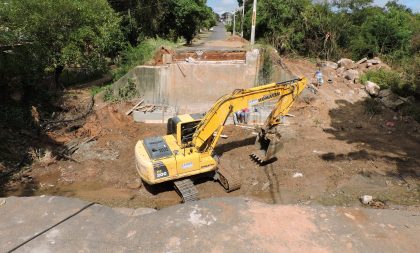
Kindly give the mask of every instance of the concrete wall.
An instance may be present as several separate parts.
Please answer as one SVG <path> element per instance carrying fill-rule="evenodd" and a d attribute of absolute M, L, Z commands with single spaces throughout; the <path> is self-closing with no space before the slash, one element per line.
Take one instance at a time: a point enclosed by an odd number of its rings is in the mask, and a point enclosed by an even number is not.
<path fill-rule="evenodd" d="M 256 80 L 258 71 L 258 52 L 248 52 L 246 61 L 236 61 L 232 62 L 228 61 L 216 62 L 184 62 L 171 65 L 172 73 L 169 89 L 172 93 L 169 97 L 169 102 L 179 107 L 181 111 L 191 111 L 192 107 L 198 111 L 206 111 L 220 97 L 225 94 L 230 93 L 235 89 L 252 87 L 256 84 Z"/>
<path fill-rule="evenodd" d="M 229 93 L 238 88 L 247 88 L 255 86 L 258 75 L 258 68 L 259 54 L 258 50 L 246 53 L 246 61 L 202 61 L 180 62 L 157 66 L 137 66 L 114 84 L 114 93 L 117 93 L 119 88 L 126 84 L 130 78 L 135 84 L 140 95 L 144 97 L 146 103 L 166 104 L 174 106 L 178 109 L 178 113 L 188 112 L 189 113 L 206 111 L 222 95 Z"/>
<path fill-rule="evenodd" d="M 161 87 L 166 84 L 166 79 L 169 66 L 164 66 L 138 66 L 134 68 L 119 80 L 113 84 L 114 93 L 115 95 L 118 93 L 118 89 L 127 84 L 129 80 L 133 81 L 136 85 L 137 90 L 140 95 L 145 98 L 145 103 L 166 103 L 168 94 L 166 91 L 165 87 Z"/>

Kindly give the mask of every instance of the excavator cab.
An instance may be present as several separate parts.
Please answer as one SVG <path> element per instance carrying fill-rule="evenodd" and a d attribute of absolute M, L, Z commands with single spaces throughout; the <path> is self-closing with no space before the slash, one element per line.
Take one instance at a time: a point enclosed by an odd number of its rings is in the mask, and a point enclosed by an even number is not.
<path fill-rule="evenodd" d="M 168 119 L 167 126 L 167 135 L 175 135 L 175 139 L 176 139 L 179 146 L 184 146 L 188 145 L 191 141 L 198 124 L 200 123 L 205 114 L 203 113 L 197 113 L 193 114 L 189 114 L 179 115 Z"/>

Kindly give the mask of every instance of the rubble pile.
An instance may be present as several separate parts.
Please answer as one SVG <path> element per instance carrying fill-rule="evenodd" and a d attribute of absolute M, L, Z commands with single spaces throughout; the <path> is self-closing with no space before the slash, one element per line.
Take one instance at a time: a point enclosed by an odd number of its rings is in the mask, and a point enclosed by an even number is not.
<path fill-rule="evenodd" d="M 343 58 L 336 62 L 329 61 L 325 61 L 318 63 L 318 67 L 322 67 L 325 72 L 328 72 L 328 80 L 332 80 L 332 76 L 345 79 L 350 84 L 356 84 L 360 83 L 360 78 L 364 72 L 372 69 L 377 70 L 381 69 L 390 70 L 390 68 L 377 57 L 372 59 L 364 58 L 356 62 L 347 58 Z M 363 88 L 369 96 L 373 98 L 389 109 L 395 110 L 399 108 L 403 105 L 412 103 L 413 99 L 401 97 L 394 93 L 393 93 L 391 89 L 385 89 L 381 90 L 381 85 L 370 81 L 368 81 L 364 84 Z"/>

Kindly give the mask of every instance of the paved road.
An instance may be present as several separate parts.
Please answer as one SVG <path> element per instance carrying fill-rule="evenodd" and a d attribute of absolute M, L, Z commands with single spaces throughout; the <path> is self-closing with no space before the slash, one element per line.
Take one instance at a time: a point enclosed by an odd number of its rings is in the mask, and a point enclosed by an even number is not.
<path fill-rule="evenodd" d="M 228 42 L 224 41 L 228 38 L 228 34 L 226 32 L 225 25 L 222 23 L 218 23 L 214 28 L 214 29 L 207 37 L 195 42 L 191 45 L 187 46 L 177 49 L 177 51 L 201 50 L 206 51 L 210 50 L 221 51 L 228 51 L 243 50 L 241 42 Z"/>
<path fill-rule="evenodd" d="M 214 30 L 207 39 L 207 41 L 222 40 L 226 39 L 226 32 L 225 25 L 223 23 L 219 23 L 218 25 L 214 27 Z"/>
<path fill-rule="evenodd" d="M 157 211 L 146 209 L 115 209 L 74 199 L 46 196 L 42 197 L 19 198 L 13 197 L 0 200 L 0 252 L 7 252 L 20 245 L 15 252 L 40 252 L 44 253 L 61 252 L 226 252 L 415 252 L 420 248 L 420 212 L 405 211 L 326 207 L 269 205 L 242 198 L 219 198 L 207 199 L 192 203 L 174 206 Z"/>

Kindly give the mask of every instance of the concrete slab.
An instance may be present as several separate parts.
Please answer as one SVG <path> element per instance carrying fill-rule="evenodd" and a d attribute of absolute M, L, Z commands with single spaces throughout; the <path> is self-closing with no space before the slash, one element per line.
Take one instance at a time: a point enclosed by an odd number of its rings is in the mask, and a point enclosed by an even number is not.
<path fill-rule="evenodd" d="M 25 197 L 20 198 L 14 197 L 4 198 L 0 199 L 0 203 L 5 203 L 0 206 L 0 243 L 1 247 L 0 252 L 6 252 L 21 243 L 45 229 L 46 229 L 63 220 L 67 217 L 76 212 L 88 204 L 87 202 L 72 198 L 70 202 L 67 198 L 48 196 L 44 197 L 29 198 Z"/>
<path fill-rule="evenodd" d="M 242 198 L 220 198 L 202 200 L 197 202 L 169 207 L 156 212 L 137 216 L 127 215 L 123 212 L 99 205 L 93 205 L 72 218 L 43 234 L 19 248 L 16 252 L 415 252 L 420 246 L 419 234 L 420 226 L 419 212 L 407 211 L 327 207 L 269 205 Z M 0 207 L 1 243 L 5 252 L 25 238 L 55 222 L 86 203 L 78 200 L 64 198 L 8 198 L 6 204 Z M 51 220 L 41 217 L 44 212 L 55 213 Z M 15 217 L 23 219 L 21 223 L 17 223 Z M 40 224 L 39 215 L 44 222 Z"/>

